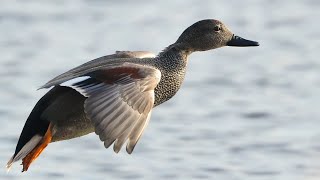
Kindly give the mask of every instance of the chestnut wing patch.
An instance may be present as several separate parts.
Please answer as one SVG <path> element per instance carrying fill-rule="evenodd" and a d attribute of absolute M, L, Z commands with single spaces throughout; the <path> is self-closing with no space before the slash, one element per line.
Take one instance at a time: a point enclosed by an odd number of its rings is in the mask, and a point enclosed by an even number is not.
<path fill-rule="evenodd" d="M 154 90 L 160 80 L 161 75 L 160 71 L 154 68 L 146 66 L 128 63 L 118 67 L 103 69 L 87 74 L 84 80 L 69 85 L 87 97 L 84 105 L 86 114 L 92 121 L 95 128 L 95 132 L 104 143 L 105 147 L 108 148 L 114 142 L 114 151 L 117 152 L 121 149 L 122 145 L 128 140 L 126 149 L 129 154 L 132 152 L 150 118 L 154 102 Z"/>

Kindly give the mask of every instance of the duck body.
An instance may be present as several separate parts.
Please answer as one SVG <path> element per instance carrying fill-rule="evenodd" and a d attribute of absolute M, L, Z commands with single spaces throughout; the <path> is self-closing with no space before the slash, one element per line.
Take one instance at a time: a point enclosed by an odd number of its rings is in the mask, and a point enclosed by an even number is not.
<path fill-rule="evenodd" d="M 14 154 L 7 164 L 7 169 L 15 162 L 22 159 L 23 171 L 27 171 L 30 165 L 50 142 L 65 140 L 78 137 L 95 132 L 107 149 L 112 143 L 115 152 L 119 152 L 123 144 L 127 144 L 126 149 L 130 155 L 146 127 L 151 116 L 152 108 L 161 104 L 173 97 L 181 87 L 185 76 L 188 58 L 191 53 L 197 51 L 204 51 L 225 46 L 259 46 L 257 42 L 246 40 L 232 34 L 219 20 L 202 20 L 192 25 L 184 31 L 177 41 L 155 56 L 148 52 L 134 51 L 117 51 L 116 53 L 95 59 L 70 70 L 54 78 L 40 88 L 54 87 L 38 101 L 28 118 L 22 131 Z"/>
<path fill-rule="evenodd" d="M 52 128 L 53 133 L 51 142 L 66 140 L 82 136 L 90 133 L 94 131 L 91 121 L 86 116 L 84 110 L 83 104 L 86 98 L 82 95 L 73 89 L 69 87 L 59 86 L 54 86 L 44 97 L 52 100 L 49 106 L 41 112 L 38 113 L 38 119 L 49 123 L 55 124 Z M 36 103 L 35 110 L 39 106 L 43 106 L 42 103 Z"/>
<path fill-rule="evenodd" d="M 34 109 L 39 111 L 32 112 L 29 119 L 32 122 L 27 124 L 30 126 L 25 127 L 26 131 L 32 127 L 34 127 L 34 124 L 39 124 L 38 120 L 47 122 L 42 126 L 47 127 L 50 121 L 54 124 L 53 129 L 54 133 L 51 142 L 53 142 L 75 138 L 94 132 L 94 127 L 90 119 L 86 115 L 83 104 L 86 99 L 86 97 L 70 87 L 58 85 L 54 87 L 47 93 L 43 96 L 35 106 Z M 154 107 L 172 98 L 178 91 L 183 82 L 186 71 L 187 63 L 187 57 L 175 52 L 175 49 L 166 49 L 166 55 L 163 51 L 160 57 L 156 57 L 156 61 L 151 58 L 116 58 L 117 63 L 121 63 L 128 62 L 145 66 L 155 67 L 161 71 L 161 79 L 154 91 L 155 97 Z M 103 65 L 114 64 L 114 59 L 109 60 L 109 56 L 105 57 L 102 57 L 87 63 L 85 69 L 89 69 L 92 67 L 96 67 L 100 64 L 104 64 L 100 67 L 103 68 Z M 128 52 L 130 51 L 118 51 L 118 53 Z M 160 58 L 164 55 L 169 57 L 167 58 Z M 161 59 L 165 59 L 167 61 L 161 61 Z M 136 52 L 130 52 L 131 54 Z"/>

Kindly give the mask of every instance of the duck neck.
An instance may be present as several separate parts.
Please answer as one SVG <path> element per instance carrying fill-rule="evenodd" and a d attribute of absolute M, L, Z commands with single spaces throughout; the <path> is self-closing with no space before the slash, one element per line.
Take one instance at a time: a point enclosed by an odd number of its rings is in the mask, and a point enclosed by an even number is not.
<path fill-rule="evenodd" d="M 168 100 L 176 94 L 180 87 L 183 81 L 185 76 L 189 52 L 181 48 L 181 46 L 177 44 L 173 44 L 163 50 L 152 62 L 155 67 L 161 71 L 161 79 L 156 88 L 155 89 L 155 106 L 156 106 Z"/>
<path fill-rule="evenodd" d="M 174 43 L 166 48 L 160 53 L 159 53 L 157 57 L 159 61 L 166 64 L 171 66 L 173 68 L 177 68 L 177 66 L 181 66 L 185 67 L 187 65 L 188 57 L 191 53 L 188 49 L 183 47 L 180 43 Z"/>

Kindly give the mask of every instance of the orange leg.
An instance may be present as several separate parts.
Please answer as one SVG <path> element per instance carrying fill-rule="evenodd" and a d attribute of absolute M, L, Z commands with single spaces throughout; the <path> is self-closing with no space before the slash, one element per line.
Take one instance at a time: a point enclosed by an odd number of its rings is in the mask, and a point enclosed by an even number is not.
<path fill-rule="evenodd" d="M 45 136 L 43 138 L 35 148 L 25 157 L 22 160 L 23 169 L 22 172 L 27 171 L 30 165 L 41 153 L 51 141 L 52 137 L 52 129 L 51 124 L 50 124 L 46 133 L 45 132 Z"/>

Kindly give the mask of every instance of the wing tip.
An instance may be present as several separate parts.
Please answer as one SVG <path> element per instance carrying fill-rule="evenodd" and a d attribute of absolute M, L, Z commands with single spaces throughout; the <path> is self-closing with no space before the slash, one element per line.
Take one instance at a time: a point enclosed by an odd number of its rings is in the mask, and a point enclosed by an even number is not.
<path fill-rule="evenodd" d="M 49 88 L 44 85 L 39 87 L 38 86 L 37 90 L 44 89 L 45 88 Z"/>
<path fill-rule="evenodd" d="M 47 83 L 43 85 L 36 89 L 38 90 L 42 89 L 49 88 L 52 86 L 51 83 L 47 82 Z"/>
<path fill-rule="evenodd" d="M 113 148 L 114 152 L 118 154 L 121 148 L 120 146 L 120 148 L 115 146 L 114 144 Z"/>
<path fill-rule="evenodd" d="M 134 145 L 131 145 L 129 142 L 126 147 L 126 150 L 128 154 L 132 154 L 133 151 L 135 147 L 135 143 Z"/>
<path fill-rule="evenodd" d="M 105 140 L 104 143 L 105 148 L 109 148 L 110 146 L 114 141 L 115 140 Z"/>

